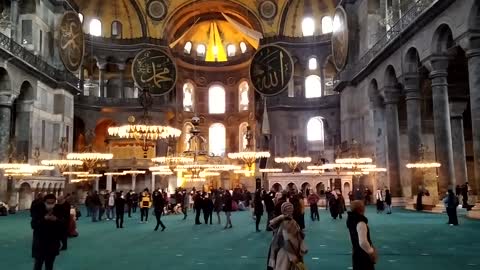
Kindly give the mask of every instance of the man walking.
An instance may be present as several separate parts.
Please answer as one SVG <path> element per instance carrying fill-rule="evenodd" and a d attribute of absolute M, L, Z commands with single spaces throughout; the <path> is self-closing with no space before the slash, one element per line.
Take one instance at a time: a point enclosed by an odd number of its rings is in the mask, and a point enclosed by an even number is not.
<path fill-rule="evenodd" d="M 312 191 L 308 197 L 307 199 L 310 206 L 311 217 L 312 221 L 318 220 L 319 222 L 319 217 L 318 202 L 320 199 L 320 198 L 316 193 Z"/>
<path fill-rule="evenodd" d="M 265 205 L 265 209 L 267 213 L 267 220 L 266 227 L 266 231 L 272 231 L 272 228 L 269 226 L 270 222 L 274 217 L 274 213 L 275 205 L 273 200 L 274 194 L 273 192 L 267 193 L 264 189 L 262 198 L 263 200 Z"/>
<path fill-rule="evenodd" d="M 60 226 L 61 224 L 59 233 L 61 238 L 61 241 L 62 245 L 61 250 L 67 250 L 68 245 L 67 244 L 68 235 L 68 231 L 70 219 L 70 214 L 71 206 L 63 196 L 59 196 L 58 201 L 53 210 L 54 214 L 58 219 Z"/>
<path fill-rule="evenodd" d="M 166 228 L 166 227 L 161 220 L 161 217 L 165 206 L 165 202 L 163 197 L 161 193 L 157 191 L 154 191 L 153 199 L 154 199 L 153 203 L 154 207 L 154 211 L 157 223 L 155 228 L 154 231 L 157 231 L 159 226 L 161 226 L 163 232 Z"/>
<path fill-rule="evenodd" d="M 115 206 L 114 206 L 116 213 L 116 225 L 117 229 L 119 228 L 123 228 L 124 216 L 125 209 L 124 211 L 126 201 L 124 198 L 123 192 L 121 191 L 118 193 L 117 194 L 115 200 Z"/>
<path fill-rule="evenodd" d="M 370 235 L 370 231 L 368 225 L 368 219 L 364 216 L 365 212 L 365 205 L 363 201 L 356 200 L 351 203 L 351 211 L 348 212 L 347 227 L 349 231 L 352 245 L 352 256 L 353 270 L 373 270 L 378 258 L 376 249 L 373 247 Z"/>

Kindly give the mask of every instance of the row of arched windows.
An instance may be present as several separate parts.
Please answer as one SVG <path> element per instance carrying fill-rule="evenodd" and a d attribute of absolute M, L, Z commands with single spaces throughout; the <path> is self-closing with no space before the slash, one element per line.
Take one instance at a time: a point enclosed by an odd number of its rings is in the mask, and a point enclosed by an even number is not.
<path fill-rule="evenodd" d="M 205 44 L 200 43 L 196 45 L 196 50 L 195 48 L 196 56 L 200 57 L 204 57 L 205 56 L 207 52 L 207 48 Z M 228 44 L 226 48 L 227 54 L 228 57 L 232 57 L 236 55 L 237 51 L 237 46 L 234 44 Z M 184 48 L 184 53 L 186 54 L 190 54 L 192 53 L 193 43 L 189 41 L 185 43 Z M 239 48 L 241 53 L 245 53 L 247 50 L 247 44 L 243 41 L 239 43 Z M 213 50 L 215 50 L 215 47 L 213 47 Z M 216 55 L 215 51 L 214 54 Z"/>
<path fill-rule="evenodd" d="M 94 18 L 92 19 L 91 19 L 88 25 L 88 31 L 90 35 L 95 36 L 102 36 L 102 22 L 98 19 Z M 121 38 L 122 36 L 122 25 L 120 21 L 113 21 L 111 25 L 111 36 Z M 79 13 L 78 15 L 81 22 L 83 23 L 84 19 L 83 13 Z"/>
<path fill-rule="evenodd" d="M 315 34 L 316 30 L 315 24 L 316 24 L 314 19 L 310 17 L 307 17 L 303 19 L 302 24 L 302 30 L 303 36 L 312 36 Z M 334 24 L 333 20 L 331 16 L 324 16 L 321 20 L 321 30 L 322 34 L 324 34 L 333 32 L 334 28 Z"/>
<path fill-rule="evenodd" d="M 208 92 L 208 109 L 210 114 L 221 114 L 225 113 L 226 107 L 226 94 L 225 89 L 222 85 L 217 84 L 210 86 Z M 194 102 L 195 88 L 193 84 L 188 82 L 183 85 L 183 105 L 184 111 L 194 112 Z M 247 111 L 249 106 L 249 85 L 247 81 L 243 81 L 239 84 L 238 91 L 238 105 L 239 111 Z"/>
<path fill-rule="evenodd" d="M 209 127 L 208 134 L 208 151 L 211 155 L 218 156 L 224 156 L 226 151 L 226 130 L 224 125 L 220 123 L 214 123 Z M 324 125 L 323 118 L 319 116 L 316 116 L 309 119 L 307 123 L 306 132 L 307 141 L 314 143 L 324 143 Z M 244 151 L 247 146 L 247 141 L 245 137 L 246 131 L 247 131 L 248 123 L 245 122 L 239 125 L 239 141 L 238 143 L 239 147 L 239 151 Z M 184 150 L 189 150 L 189 141 L 191 136 L 190 131 L 192 127 L 191 123 L 186 123 L 184 127 Z"/>

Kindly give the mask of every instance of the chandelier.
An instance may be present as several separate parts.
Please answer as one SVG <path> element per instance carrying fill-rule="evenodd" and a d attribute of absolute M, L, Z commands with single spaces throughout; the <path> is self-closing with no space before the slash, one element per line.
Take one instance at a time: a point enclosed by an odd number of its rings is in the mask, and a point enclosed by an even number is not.
<path fill-rule="evenodd" d="M 67 156 L 68 148 L 68 142 L 66 137 L 62 137 L 60 143 L 60 154 L 59 152 L 60 159 L 44 160 L 42 160 L 40 164 L 48 166 L 53 166 L 57 167 L 60 172 L 61 173 L 65 172 L 69 167 L 74 166 L 79 166 L 83 165 L 83 161 L 81 160 L 73 160 L 65 159 L 66 154 Z"/>
<path fill-rule="evenodd" d="M 113 158 L 113 154 L 109 153 L 101 153 L 89 152 L 85 152 L 83 153 L 70 153 L 67 155 L 67 159 L 70 160 L 79 160 L 83 162 L 89 172 L 92 172 L 98 162 L 103 161 L 110 160 Z"/>
<path fill-rule="evenodd" d="M 275 162 L 278 163 L 283 163 L 288 165 L 292 172 L 294 172 L 297 168 L 300 163 L 307 163 L 311 162 L 311 157 L 305 157 L 293 156 L 291 157 L 279 157 L 275 158 Z"/>
<path fill-rule="evenodd" d="M 441 167 L 441 164 L 436 162 L 426 162 L 425 159 L 425 153 L 428 149 L 427 147 L 422 144 L 421 143 L 419 150 L 419 154 L 420 158 L 419 162 L 411 163 L 406 164 L 406 167 L 410 169 L 421 169 L 422 171 L 424 170 Z"/>
<path fill-rule="evenodd" d="M 245 134 L 243 135 L 246 140 L 247 143 L 245 147 L 244 151 L 233 153 L 228 153 L 228 158 L 241 161 L 247 166 L 248 170 L 251 170 L 253 165 L 257 159 L 264 158 L 269 158 L 271 154 L 267 151 L 263 151 L 257 152 L 252 150 L 254 147 L 252 142 L 253 140 L 253 134 L 249 125 L 248 127 L 247 125 Z"/>
<path fill-rule="evenodd" d="M 155 144 L 152 142 L 162 139 L 178 138 L 181 134 L 181 130 L 168 126 L 154 124 L 152 118 L 149 114 L 149 110 L 153 104 L 153 99 L 148 89 L 149 88 L 144 88 L 141 95 L 139 97 L 139 102 L 143 109 L 143 114 L 138 121 L 134 116 L 129 116 L 127 125 L 109 127 L 108 132 L 109 136 L 117 137 L 127 139 L 134 139 L 142 143 L 142 149 L 144 152 L 144 158 L 146 158 L 148 149 Z"/>
<path fill-rule="evenodd" d="M 265 173 L 279 173 L 283 172 L 283 170 L 279 168 L 267 168 L 263 169 L 259 169 L 260 172 Z"/>

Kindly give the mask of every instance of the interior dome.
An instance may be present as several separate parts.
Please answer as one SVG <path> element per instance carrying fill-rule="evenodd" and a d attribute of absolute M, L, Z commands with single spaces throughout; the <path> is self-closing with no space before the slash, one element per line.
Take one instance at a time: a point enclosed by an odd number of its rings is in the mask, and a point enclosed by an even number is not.
<path fill-rule="evenodd" d="M 313 36 L 324 34 L 329 32 L 326 26 L 329 23 L 322 19 L 328 16 L 332 19 L 338 2 L 338 0 L 291 0 L 284 9 L 284 15 L 281 24 L 281 31 L 284 36 L 294 37 Z"/>

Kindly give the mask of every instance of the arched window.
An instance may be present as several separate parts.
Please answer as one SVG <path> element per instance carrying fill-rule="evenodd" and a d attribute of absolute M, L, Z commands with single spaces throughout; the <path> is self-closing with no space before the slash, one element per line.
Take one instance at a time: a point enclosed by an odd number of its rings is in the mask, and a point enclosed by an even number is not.
<path fill-rule="evenodd" d="M 206 46 L 203 44 L 198 44 L 197 47 L 196 52 L 197 50 L 197 56 L 202 57 L 204 57 L 206 53 Z"/>
<path fill-rule="evenodd" d="M 243 122 L 245 123 L 241 123 L 239 127 L 239 150 L 240 152 L 246 150 L 248 141 L 247 142 L 246 135 L 248 124 L 247 122 Z M 251 150 L 250 148 L 249 150 Z"/>
<path fill-rule="evenodd" d="M 215 123 L 210 126 L 209 131 L 209 153 L 215 156 L 222 156 L 225 154 L 226 148 L 226 132 L 225 127 L 223 124 L 219 123 Z"/>
<path fill-rule="evenodd" d="M 191 135 L 192 137 L 191 131 L 193 128 L 192 124 L 190 123 L 185 123 L 184 126 L 183 130 L 184 146 L 184 151 L 186 151 L 190 150 L 190 141 Z"/>
<path fill-rule="evenodd" d="M 121 38 L 122 36 L 122 24 L 118 21 L 113 21 L 111 27 L 111 33 L 112 37 L 116 37 Z"/>
<path fill-rule="evenodd" d="M 192 43 L 189 41 L 185 43 L 184 48 L 184 53 L 186 54 L 190 54 L 191 52 L 192 47 Z"/>
<path fill-rule="evenodd" d="M 315 23 L 313 19 L 309 17 L 307 17 L 303 19 L 302 24 L 302 30 L 303 36 L 313 36 L 315 31 Z"/>
<path fill-rule="evenodd" d="M 247 47 L 246 43 L 242 41 L 241 43 L 240 41 L 240 49 L 242 53 L 245 53 L 247 51 Z"/>
<path fill-rule="evenodd" d="M 333 21 L 331 16 L 325 16 L 324 18 L 323 16 L 321 23 L 322 21 L 322 33 L 324 34 L 333 32 Z"/>
<path fill-rule="evenodd" d="M 309 70 L 317 70 L 318 67 L 317 60 L 315 57 L 310 57 L 312 58 L 309 58 L 308 62 L 308 66 Z"/>
<path fill-rule="evenodd" d="M 317 116 L 317 117 L 310 118 L 310 119 L 307 124 L 307 140 L 310 141 L 324 141 L 324 126 L 322 117 Z"/>
<path fill-rule="evenodd" d="M 231 44 L 227 46 L 227 55 L 228 57 L 232 57 L 235 56 L 236 52 L 236 48 L 235 45 Z"/>
<path fill-rule="evenodd" d="M 194 87 L 192 83 L 191 83 L 188 82 L 183 85 L 183 103 L 184 111 L 187 111 L 192 112 L 193 110 L 194 102 L 193 104 L 194 97 L 193 99 L 194 91 Z"/>
<path fill-rule="evenodd" d="M 322 92 L 321 91 L 321 80 L 319 76 L 315 75 L 311 75 L 306 78 L 305 83 L 305 94 L 306 98 L 312 98 L 321 97 Z"/>
<path fill-rule="evenodd" d="M 78 13 L 78 16 L 81 23 L 83 23 L 84 17 L 82 13 Z"/>
<path fill-rule="evenodd" d="M 249 86 L 247 81 L 243 81 L 239 86 L 239 111 L 246 111 L 248 110 L 249 102 Z"/>
<path fill-rule="evenodd" d="M 101 36 L 102 34 L 102 24 L 100 20 L 96 19 L 92 19 L 90 22 L 89 27 L 89 31 L 90 35 L 95 36 Z"/>
<path fill-rule="evenodd" d="M 225 88 L 219 85 L 214 85 L 209 88 L 209 113 L 212 114 L 221 114 L 225 113 Z"/>

